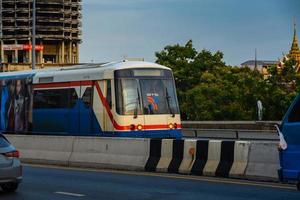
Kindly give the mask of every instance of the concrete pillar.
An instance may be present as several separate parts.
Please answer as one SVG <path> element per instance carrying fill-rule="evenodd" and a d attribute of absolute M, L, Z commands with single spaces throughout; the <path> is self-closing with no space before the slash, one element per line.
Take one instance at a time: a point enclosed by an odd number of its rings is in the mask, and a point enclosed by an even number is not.
<path fill-rule="evenodd" d="M 18 63 L 18 50 L 14 50 L 14 62 L 17 63 Z"/>
<path fill-rule="evenodd" d="M 79 43 L 76 43 L 76 63 L 79 63 Z"/>
<path fill-rule="evenodd" d="M 36 51 L 36 59 L 37 59 L 36 63 L 39 64 L 40 64 L 40 51 Z"/>
<path fill-rule="evenodd" d="M 77 53 L 76 44 L 74 43 L 72 43 L 72 60 L 73 64 L 77 63 L 77 56 L 76 58 Z"/>
<path fill-rule="evenodd" d="M 56 45 L 56 63 L 60 63 L 61 61 L 61 43 L 60 43 Z"/>
<path fill-rule="evenodd" d="M 27 51 L 28 55 L 28 60 L 30 64 L 32 61 L 32 56 L 31 51 Z"/>
<path fill-rule="evenodd" d="M 28 58 L 28 62 L 31 63 L 32 61 L 32 51 L 30 50 L 28 51 L 27 52 Z M 31 44 L 31 40 L 28 41 L 29 47 Z"/>
<path fill-rule="evenodd" d="M 73 60 L 72 57 L 73 57 L 72 54 L 72 43 L 70 40 L 69 44 L 69 48 L 68 51 L 69 49 L 68 55 L 69 53 L 68 58 L 69 58 L 68 61 L 69 63 L 73 63 L 72 60 Z"/>
<path fill-rule="evenodd" d="M 26 51 L 27 62 L 30 63 L 31 63 L 31 55 L 30 51 Z"/>
<path fill-rule="evenodd" d="M 18 63 L 18 50 L 14 50 L 14 62 L 17 63 Z M 15 39 L 15 43 L 17 46 L 17 42 Z"/>
<path fill-rule="evenodd" d="M 61 61 L 61 44 L 57 44 L 59 45 L 56 45 L 56 63 L 60 63 Z"/>
<path fill-rule="evenodd" d="M 4 62 L 4 53 L 3 46 L 4 44 L 2 40 L 1 41 L 1 61 Z"/>
<path fill-rule="evenodd" d="M 44 63 L 43 54 L 43 50 L 41 50 L 40 53 L 40 63 Z"/>
<path fill-rule="evenodd" d="M 41 50 L 40 53 L 40 58 L 39 62 L 42 63 L 43 63 L 43 50 Z M 40 45 L 43 46 L 43 42 L 41 40 Z"/>
<path fill-rule="evenodd" d="M 61 62 L 62 64 L 65 63 L 65 45 L 64 41 L 62 41 L 61 50 Z"/>

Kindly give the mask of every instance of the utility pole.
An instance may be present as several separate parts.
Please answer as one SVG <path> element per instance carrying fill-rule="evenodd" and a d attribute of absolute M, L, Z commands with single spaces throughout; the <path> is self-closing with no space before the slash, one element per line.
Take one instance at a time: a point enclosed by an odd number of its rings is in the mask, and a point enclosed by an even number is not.
<path fill-rule="evenodd" d="M 33 0 L 32 15 L 32 70 L 36 69 L 35 68 L 36 62 L 36 53 L 35 49 L 36 45 L 36 0 Z"/>
<path fill-rule="evenodd" d="M 254 70 L 257 70 L 257 49 L 255 47 L 255 65 Z"/>

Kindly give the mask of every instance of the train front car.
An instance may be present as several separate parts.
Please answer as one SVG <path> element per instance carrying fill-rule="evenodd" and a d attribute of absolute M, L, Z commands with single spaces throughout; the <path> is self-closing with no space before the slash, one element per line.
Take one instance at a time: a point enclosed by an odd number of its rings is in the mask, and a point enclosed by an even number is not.
<path fill-rule="evenodd" d="M 61 68 L 55 68 L 21 72 L 7 72 L 0 75 L 1 116 L 0 131 L 10 133 L 55 135 L 66 135 L 126 137 L 169 138 L 181 138 L 181 123 L 173 75 L 169 68 L 154 63 L 142 62 L 127 62 L 122 62 L 106 64 L 85 64 Z"/>
<path fill-rule="evenodd" d="M 171 70 L 166 67 L 152 63 L 140 62 L 123 62 L 118 65 L 116 70 L 114 70 L 114 90 L 113 95 L 115 104 L 113 114 L 111 113 L 112 124 L 114 129 L 114 135 L 129 137 L 165 138 L 182 138 L 180 115 L 174 80 Z"/>

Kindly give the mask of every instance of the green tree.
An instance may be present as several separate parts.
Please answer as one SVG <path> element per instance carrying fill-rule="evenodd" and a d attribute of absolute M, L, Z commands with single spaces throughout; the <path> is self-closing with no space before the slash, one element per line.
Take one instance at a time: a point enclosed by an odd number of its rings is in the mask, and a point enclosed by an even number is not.
<path fill-rule="evenodd" d="M 223 53 L 219 51 L 213 53 L 205 49 L 198 52 L 193 46 L 191 39 L 186 44 L 182 46 L 178 44 L 166 46 L 162 51 L 156 53 L 157 63 L 170 67 L 173 71 L 177 87 L 177 92 L 183 119 L 192 120 L 255 120 L 257 115 L 257 101 L 262 100 L 264 108 L 264 120 L 280 120 L 286 111 L 292 100 L 300 89 L 300 75 L 295 74 L 295 61 L 291 60 L 286 61 L 284 69 L 280 70 L 275 66 L 269 67 L 269 76 L 266 80 L 259 71 L 251 69 L 247 67 L 239 67 L 227 66 L 223 60 Z"/>
<path fill-rule="evenodd" d="M 199 120 L 248 120 L 255 119 L 256 113 L 256 101 L 261 98 L 258 94 L 260 83 L 262 83 L 263 79 L 262 75 L 258 72 L 252 71 L 248 68 L 239 68 L 226 66 L 210 72 L 208 71 L 202 75 L 200 84 L 190 90 L 185 94 L 189 100 L 182 105 L 186 106 L 182 110 L 187 113 L 188 119 Z"/>
<path fill-rule="evenodd" d="M 180 44 L 166 46 L 162 51 L 156 53 L 157 58 L 156 62 L 165 66 L 170 67 L 173 71 L 176 83 L 177 89 L 178 98 L 180 103 L 182 115 L 184 119 L 195 119 L 188 116 L 187 112 L 188 108 L 186 104 L 190 98 L 187 94 L 189 94 L 188 91 L 192 89 L 201 83 L 201 78 L 203 73 L 207 71 L 213 70 L 218 67 L 226 65 L 222 60 L 224 55 L 219 51 L 214 54 L 207 50 L 202 50 L 201 52 L 197 52 L 197 51 L 193 46 L 192 40 L 189 40 L 184 46 L 178 45 Z"/>
<path fill-rule="evenodd" d="M 192 88 L 196 85 L 200 83 L 200 78 L 203 72 L 207 71 L 220 66 L 225 66 L 225 64 L 222 60 L 223 58 L 223 53 L 219 52 L 219 51 L 214 54 L 207 50 L 202 50 L 199 54 L 193 46 L 192 40 L 190 40 L 183 46 L 178 45 L 180 44 L 166 46 L 162 51 L 156 53 L 157 58 L 156 62 L 165 66 L 169 67 L 173 70 L 176 81 L 177 87 L 180 91 L 186 91 Z"/>
<path fill-rule="evenodd" d="M 284 66 L 281 70 L 276 66 L 271 66 L 268 68 L 269 76 L 265 81 L 264 89 L 263 94 L 263 100 L 265 103 L 265 118 L 269 120 L 281 120 L 290 105 L 292 101 L 300 90 L 300 83 L 299 74 L 295 73 L 295 68 L 296 62 L 292 59 L 291 59 L 284 62 Z"/>

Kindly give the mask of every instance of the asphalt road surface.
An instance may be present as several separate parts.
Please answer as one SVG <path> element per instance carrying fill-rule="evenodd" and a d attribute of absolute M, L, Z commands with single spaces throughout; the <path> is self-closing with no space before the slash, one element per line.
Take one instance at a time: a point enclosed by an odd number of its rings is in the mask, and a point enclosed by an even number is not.
<path fill-rule="evenodd" d="M 29 166 L 24 166 L 24 179 L 17 192 L 12 194 L 5 194 L 0 191 L 0 199 L 3 200 L 89 200 L 150 200 L 169 199 L 176 200 L 203 199 L 207 200 L 216 199 L 244 200 L 249 199 L 296 200 L 300 200 L 300 194 L 293 185 L 287 185 L 255 182 L 227 179 L 221 179 L 190 176 L 134 172 L 103 171 L 51 167 Z"/>

